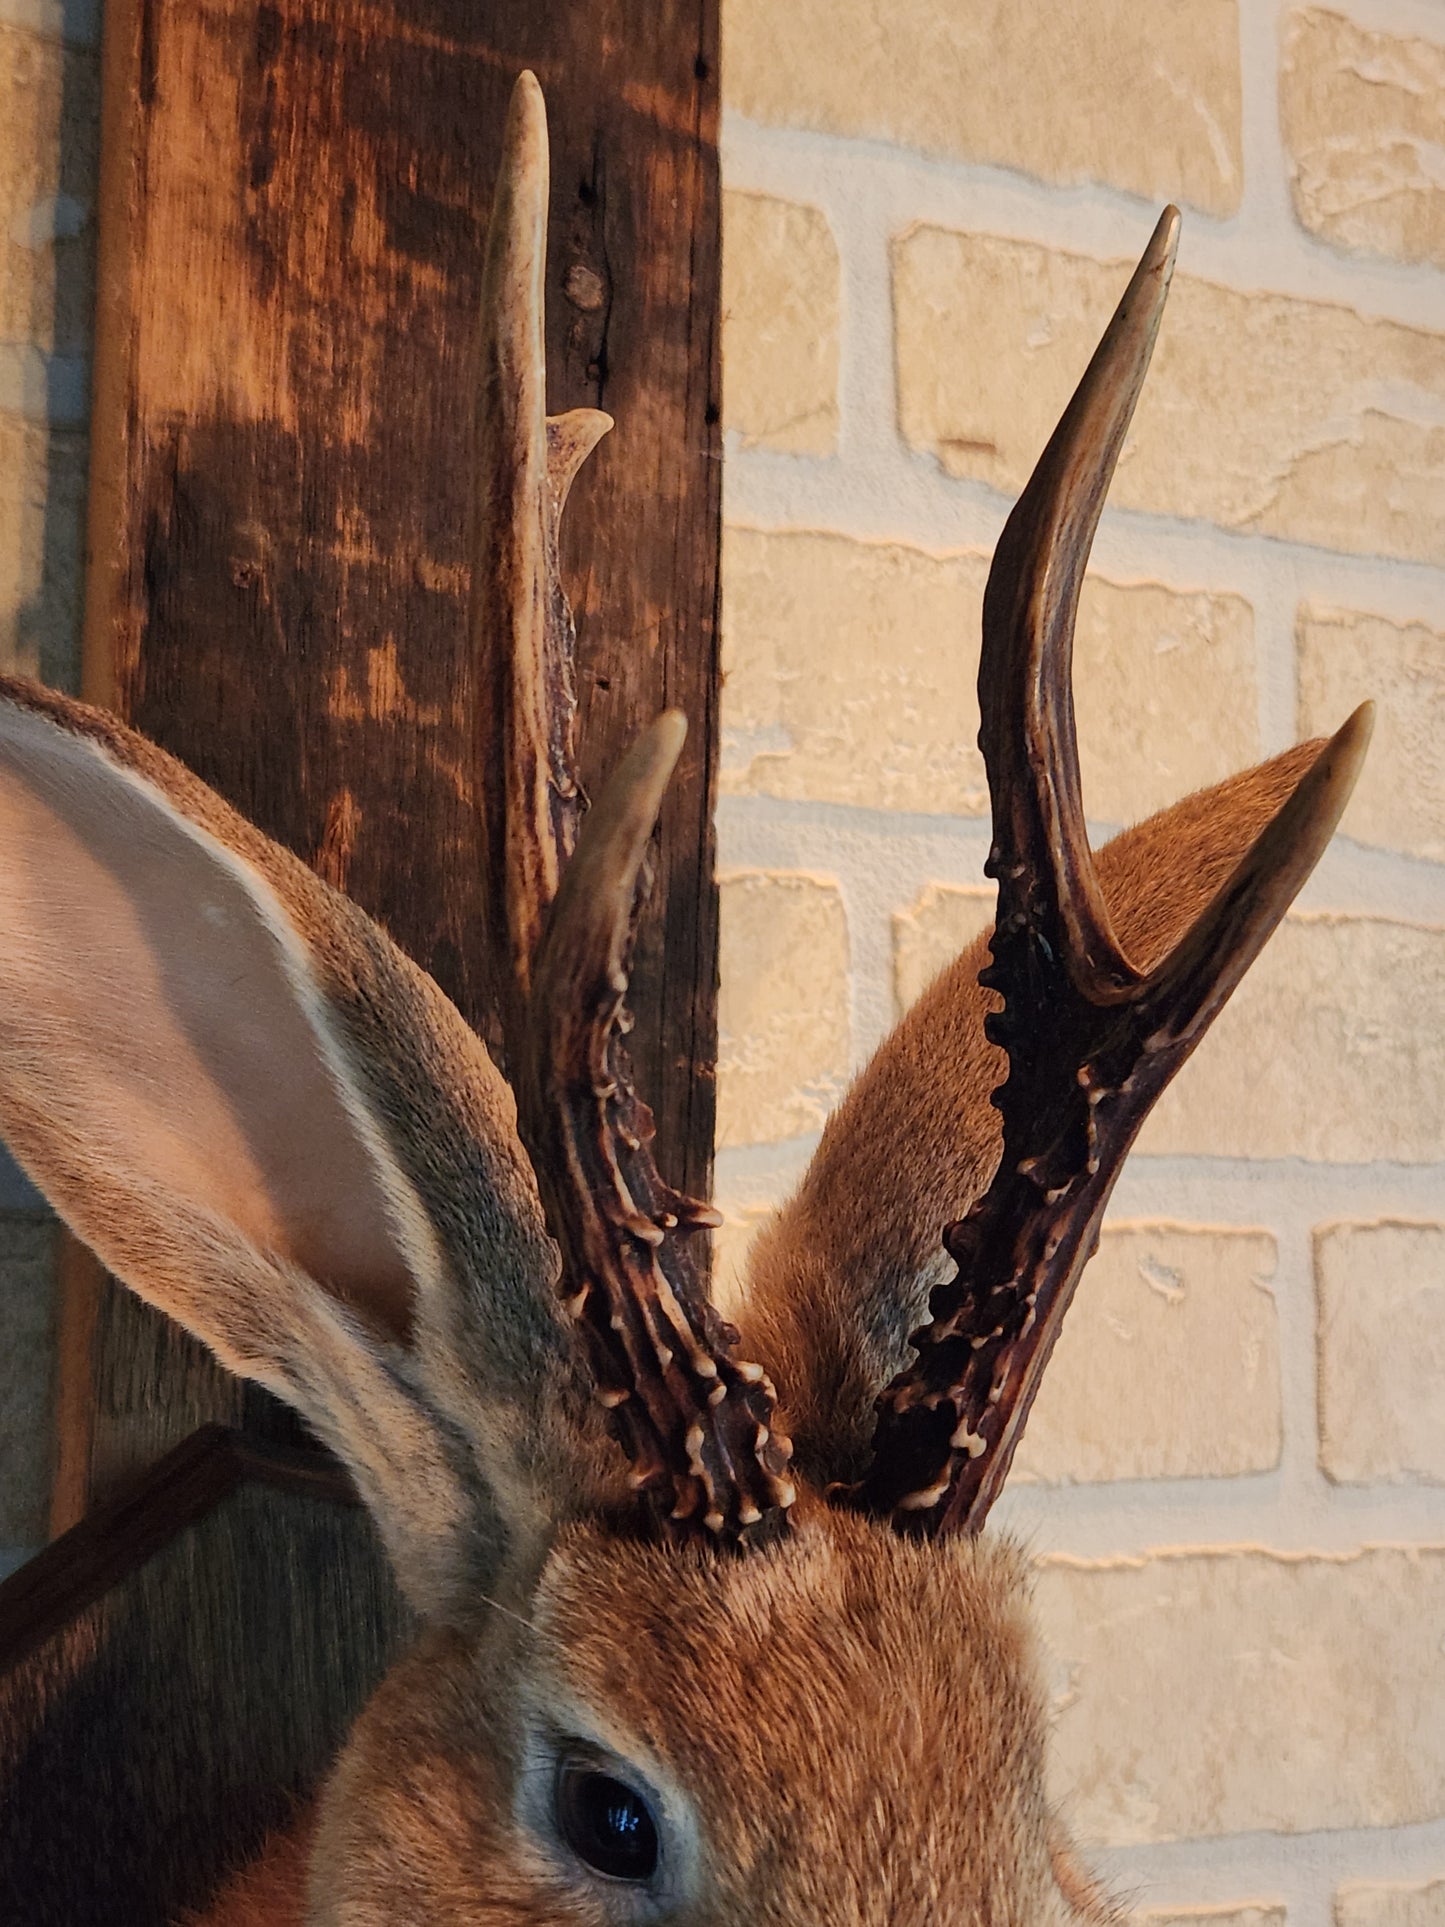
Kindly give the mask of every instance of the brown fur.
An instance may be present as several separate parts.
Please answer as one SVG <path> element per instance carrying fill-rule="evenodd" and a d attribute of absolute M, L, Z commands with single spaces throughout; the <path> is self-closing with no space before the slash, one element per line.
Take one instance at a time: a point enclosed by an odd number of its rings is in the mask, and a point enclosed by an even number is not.
<path fill-rule="evenodd" d="M 566 1531 L 540 1574 L 524 1621 L 495 1621 L 475 1640 L 449 1640 L 395 1672 L 363 1715 L 324 1812 L 312 1888 L 317 1923 L 369 1927 L 404 1920 L 495 1927 L 626 1920 L 554 1850 L 538 1849 L 512 1818 L 535 1732 L 551 1722 L 600 1737 L 678 1807 L 678 1834 L 696 1833 L 692 1861 L 680 1870 L 673 1917 L 725 1927 L 1058 1927 L 1090 1916 L 1059 1882 L 1069 1875 L 1043 1789 L 1045 1713 L 1027 1614 L 1023 1561 L 1006 1546 L 963 1539 L 928 1547 L 811 1501 L 786 1540 L 758 1557 L 659 1548 L 585 1524 Z"/>
<path fill-rule="evenodd" d="M 512 1519 L 544 1522 L 552 1493 L 582 1487 L 600 1465 L 599 1498 L 619 1482 L 555 1303 L 556 1253 L 545 1233 L 534 1179 L 516 1134 L 513 1098 L 482 1045 L 441 992 L 357 907 L 251 826 L 185 767 L 108 715 L 19 679 L 0 678 L 0 729 L 29 715 L 58 726 L 53 788 L 63 797 L 76 787 L 60 751 L 68 741 L 91 746 L 101 795 L 138 814 L 133 839 L 139 846 L 172 836 L 183 855 L 193 831 L 236 857 L 271 923 L 298 943 L 312 990 L 348 1063 L 351 1108 L 364 1112 L 403 1174 L 402 1222 L 330 1109 L 264 1177 L 275 1193 L 300 1155 L 340 1177 L 340 1220 L 392 1228 L 396 1251 L 365 1295 L 346 1289 L 346 1268 L 307 1208 L 308 1192 L 268 1199 L 262 1247 L 247 1222 L 225 1222 L 238 1199 L 229 1178 L 188 1217 L 168 1171 L 129 1171 L 101 1137 L 87 1054 L 107 1031 L 117 937 L 110 923 L 50 915 L 87 836 L 50 809 L 37 835 L 32 804 L 45 793 L 24 740 L 0 744 L 0 882 L 10 905 L 9 939 L 0 954 L 0 1117 L 7 1141 L 70 1225 L 124 1281 L 204 1339 L 231 1370 L 257 1378 L 296 1406 L 352 1468 L 415 1604 L 427 1612 L 486 1577 L 500 1551 L 501 1522 L 478 1504 L 476 1458 L 488 1459 L 485 1489 L 504 1488 Z M 244 1021 L 296 1019 L 294 986 L 250 972 Z M 148 905 L 149 880 L 121 875 L 122 895 L 140 925 L 166 920 Z M 218 1031 L 238 999 L 225 975 L 211 989 Z M 141 1031 L 147 1014 L 131 1002 L 125 1027 Z M 185 958 L 163 958 L 156 971 L 184 975 Z M 185 1117 L 191 1095 L 177 1086 L 169 1095 Z M 173 938 L 145 932 L 158 954 Z M 272 1083 L 293 1066 L 270 1066 Z M 136 1115 L 154 1098 L 138 1092 Z"/>
<path fill-rule="evenodd" d="M 306 1927 L 306 1879 L 313 1848 L 315 1812 L 308 1809 L 293 1826 L 270 1837 L 256 1861 L 232 1875 L 203 1912 L 187 1916 L 177 1927 Z"/>
<path fill-rule="evenodd" d="M 946 971 L 877 1055 L 831 1123 L 804 1187 L 759 1251 L 747 1331 L 795 1416 L 804 1484 L 790 1531 L 745 1554 L 659 1542 L 580 1386 L 552 1300 L 555 1265 L 503 1083 L 455 1011 L 371 923 L 171 761 L 108 718 L 21 684 L 0 687 L 0 1126 L 57 1206 L 129 1282 L 299 1405 L 351 1464 L 428 1630 L 362 1713 L 322 1800 L 313 1845 L 290 1834 L 218 1896 L 202 1927 L 398 1927 L 686 1921 L 701 1927 L 1080 1927 L 1112 1918 L 1071 1853 L 1044 1791 L 1045 1716 L 1020 1557 L 992 1541 L 915 1542 L 823 1503 L 821 1485 L 858 1467 L 871 1406 L 921 1308 L 943 1221 L 965 1209 L 996 1159 L 998 1055 L 983 1039 L 977 951 Z M 1124 945 L 1148 966 L 1196 914 L 1311 759 L 1306 748 L 1151 820 L 1102 853 L 1101 874 Z M 662 1809 L 665 1891 L 651 1895 L 597 1878 L 561 1840 L 551 1806 L 558 1752 L 581 1742 L 602 1765 L 646 1780 Z M 183 1115 L 248 1123 L 254 1180 L 207 1155 L 206 1133 L 162 1129 L 168 1077 Z M 303 1116 L 329 1119 L 320 1141 L 283 1115 L 287 1162 L 278 1169 L 250 1113 L 293 1088 Z M 354 1294 L 350 1206 L 387 1246 Z M 212 911 L 248 959 L 243 986 L 208 959 Z M 133 1102 L 161 1166 L 139 1169 L 120 1129 Z M 99 921 L 74 881 L 100 854 L 109 897 Z M 107 997 L 122 970 L 137 999 L 121 1047 Z M 182 1039 L 175 1064 L 130 1049 L 131 1032 Z M 175 906 L 176 874 L 196 877 L 200 911 Z M 266 1014 L 297 1044 L 267 1056 Z"/>
<path fill-rule="evenodd" d="M 1110 1912 L 1075 1861 L 1044 1790 L 1045 1704 L 1029 1626 L 1024 1561 L 1007 1546 L 960 1536 L 922 1543 L 825 1504 L 820 1488 L 861 1470 L 873 1399 L 896 1368 L 940 1261 L 939 1230 L 980 1192 L 997 1157 L 999 1056 L 983 1038 L 977 949 L 943 975 L 878 1054 L 830 1125 L 804 1187 L 759 1250 L 747 1314 L 749 1351 L 771 1367 L 793 1417 L 802 1487 L 789 1529 L 742 1553 L 667 1537 L 634 1499 L 584 1386 L 555 1298 L 557 1267 L 505 1084 L 456 1011 L 372 923 L 171 760 L 109 718 L 23 683 L 0 687 L 0 1130 L 60 1212 L 120 1277 L 297 1407 L 349 1464 L 426 1631 L 365 1708 L 323 1796 L 309 1853 L 304 1824 L 218 1894 L 205 1926 L 643 1927 L 1096 1927 Z M 540 295 L 547 198 L 545 122 L 535 79 L 517 86 L 487 262 L 481 411 L 480 625 L 505 636 L 501 737 L 532 746 L 497 776 L 535 830 L 509 864 L 511 811 L 490 810 L 495 875 L 516 940 L 508 975 L 521 979 L 554 879 L 548 758 L 563 736 L 566 638 L 552 539 L 573 460 L 602 418 L 563 425 L 548 499 Z M 1102 853 L 1102 883 L 1125 947 L 1147 967 L 1199 911 L 1310 760 L 1303 749 L 1155 818 Z M 1080 571 L 1104 469 L 1049 492 L 1081 437 L 1107 454 L 1137 391 L 1172 252 L 1175 217 L 1165 216 L 1074 410 L 1075 440 L 1053 443 L 1013 549 L 1057 535 Z M 579 1750 L 592 1769 L 649 1785 L 664 1849 L 655 1883 L 609 1882 L 566 1843 L 553 1798 L 561 1763 Z"/>
<path fill-rule="evenodd" d="M 866 1461 L 877 1393 L 907 1361 L 907 1337 L 924 1319 L 929 1289 L 953 1271 L 940 1242 L 944 1225 L 964 1215 L 990 1181 L 999 1156 L 1002 1125 L 988 1098 L 1005 1074 L 1004 1054 L 984 1037 L 983 1017 L 999 1000 L 976 982 L 989 953 L 984 935 L 938 976 L 875 1055 L 830 1118 L 802 1186 L 753 1246 L 746 1303 L 735 1315 L 750 1354 L 766 1360 L 783 1393 L 800 1469 L 816 1481 L 858 1479 Z M 1097 868 L 1117 936 L 1135 966 L 1151 969 L 1190 927 L 1309 767 L 1322 745 L 1303 744 L 1122 832 L 1098 853 Z"/>

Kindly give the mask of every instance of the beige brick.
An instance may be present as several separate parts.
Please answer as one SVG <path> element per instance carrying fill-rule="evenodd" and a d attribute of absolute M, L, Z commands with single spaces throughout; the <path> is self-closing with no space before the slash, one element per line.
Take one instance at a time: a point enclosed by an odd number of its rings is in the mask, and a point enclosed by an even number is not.
<path fill-rule="evenodd" d="M 1385 1159 L 1428 1164 L 1445 1156 L 1445 944 L 1445 930 L 1384 920 L 1303 913 L 1285 920 L 1199 1048 L 1164 1095 L 1139 1138 L 1140 1151 L 1351 1162 Z"/>
<path fill-rule="evenodd" d="M 997 896 L 993 885 L 984 888 L 929 884 L 912 907 L 893 914 L 895 1003 L 901 1016 L 930 982 L 982 933 L 992 927 Z"/>
<path fill-rule="evenodd" d="M 740 433 L 744 446 L 757 445 L 793 453 L 828 454 L 836 449 L 838 429 L 839 263 L 836 246 L 824 214 L 818 209 L 759 194 L 729 191 L 723 198 L 723 310 L 724 426 Z"/>
<path fill-rule="evenodd" d="M 1136 821 L 1260 759 L 1253 612 L 1247 601 L 1233 595 L 1179 592 L 1149 581 L 1122 587 L 1097 580 L 1085 585 L 1075 640 L 1075 703 L 1086 811 L 1093 820 L 1118 825 Z"/>
<path fill-rule="evenodd" d="M 1077 1291 L 1015 1462 L 1015 1475 L 1054 1482 L 1139 1478 L 1228 1476 L 1270 1469 L 1279 1461 L 1281 1430 L 1278 1323 L 1270 1282 L 1276 1269 L 1276 1241 L 1264 1232 L 1143 1222 L 1108 1227 Z"/>
<path fill-rule="evenodd" d="M 1442 118 L 1445 114 L 1445 46 L 1417 38 L 1368 30 L 1331 10 L 1310 8 L 1292 12 L 1285 26 L 1280 82 L 1280 112 L 1296 215 L 1306 228 L 1339 246 L 1404 259 L 1445 265 L 1445 149 L 1442 145 Z"/>
<path fill-rule="evenodd" d="M 896 141 L 940 155 L 1018 168 L 1054 182 L 1105 180 L 1155 199 L 1173 196 L 1220 214 L 1238 207 L 1242 178 L 1237 0 L 1156 0 L 1145 8 L 1124 0 L 1033 0 L 1023 9 L 998 0 L 897 0 L 885 10 L 853 0 L 724 0 L 722 73 L 727 106 L 758 121 Z"/>
<path fill-rule="evenodd" d="M 98 158 L 99 97 L 96 57 L 20 28 L 0 25 L 0 339 L 74 352 L 87 346 L 92 297 L 90 209 Z"/>
<path fill-rule="evenodd" d="M 1336 1927 L 1445 1927 L 1445 1874 L 1440 1879 L 1422 1884 L 1365 1885 L 1352 1883 L 1338 1889 L 1335 1901 Z"/>
<path fill-rule="evenodd" d="M 1445 337 L 1320 302 L 1234 291 L 1185 276 L 1177 276 L 1149 379 L 1109 497 L 1113 503 L 1341 549 L 1438 562 L 1445 557 Z M 1011 495 L 1022 488 L 1125 285 L 1130 263 L 1104 263 L 996 238 L 916 226 L 894 244 L 900 427 L 912 446 L 934 453 L 948 473 L 977 478 Z"/>
<path fill-rule="evenodd" d="M 1138 1927 L 1285 1927 L 1287 1909 L 1281 1904 L 1230 1905 L 1195 1908 L 1157 1908 L 1141 1910 L 1132 1916 Z"/>
<path fill-rule="evenodd" d="M 1341 825 L 1345 835 L 1439 861 L 1445 858 L 1445 635 L 1420 623 L 1401 625 L 1378 616 L 1334 609 L 1304 607 L 1298 617 L 1299 723 L 1303 736 L 1331 732 L 1359 702 L 1371 697 L 1376 703 L 1375 731 L 1364 769 Z"/>
<path fill-rule="evenodd" d="M 0 1218 L 0 1454 L 0 1547 L 38 1546 L 45 1540 L 52 1461 L 51 1395 L 55 1312 L 55 1227 L 49 1220 L 15 1216 Z"/>
<path fill-rule="evenodd" d="M 1380 1222 L 1334 1224 L 1315 1231 L 1314 1258 L 1318 1307 L 1320 1466 L 1339 1483 L 1422 1481 L 1445 1485 L 1445 1225 Z"/>
<path fill-rule="evenodd" d="M 1434 1819 L 1445 1801 L 1445 1669 L 1440 1662 L 1440 1625 L 1445 1622 L 1445 1546 L 1367 1548 L 1345 1556 L 1287 1556 L 1243 1549 L 1085 1562 L 1056 1557 L 1043 1562 L 1036 1591 L 1055 1685 L 1056 1726 L 1051 1764 L 1054 1788 L 1087 1843 L 1116 1845 L 1243 1833 L 1402 1825 Z"/>
<path fill-rule="evenodd" d="M 878 808 L 973 816 L 987 813 L 986 780 L 978 740 L 976 684 L 986 557 L 972 553 L 938 555 L 897 544 L 865 543 L 823 533 L 729 528 L 724 537 L 724 792 L 831 801 Z M 1177 592 L 1152 582 L 1123 586 L 1091 578 L 1085 588 L 1077 634 L 1075 683 L 1086 807 L 1096 821 L 1119 823 L 1140 817 L 1258 757 L 1252 611 L 1238 597 Z"/>
<path fill-rule="evenodd" d="M 0 668 L 38 677 L 60 687 L 76 687 L 79 670 L 86 452 L 85 436 L 0 414 Z"/>
<path fill-rule="evenodd" d="M 747 871 L 721 877 L 718 1103 L 718 1142 L 723 1146 L 777 1141 L 819 1130 L 849 1073 L 851 1050 L 847 928 L 841 892 L 831 880 L 796 873 Z"/>
<path fill-rule="evenodd" d="M 726 529 L 723 554 L 724 791 L 954 814 L 980 814 L 988 807 L 975 692 L 981 600 L 987 564 L 979 554 L 937 557 L 901 545 L 861 543 L 830 534 Z"/>

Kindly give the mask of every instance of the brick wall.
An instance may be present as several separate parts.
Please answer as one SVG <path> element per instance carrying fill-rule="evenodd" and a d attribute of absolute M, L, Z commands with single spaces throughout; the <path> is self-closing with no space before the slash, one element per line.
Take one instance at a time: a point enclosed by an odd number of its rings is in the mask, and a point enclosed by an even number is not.
<path fill-rule="evenodd" d="M 1082 1833 L 1151 1921 L 1284 1927 L 1441 1927 L 1445 1916 L 1445 874 L 1445 20 L 1434 0 L 1352 0 L 1347 13 L 1254 0 L 893 0 L 725 0 L 728 764 L 720 815 L 725 923 L 720 1180 L 733 1271 L 752 1227 L 799 1172 L 837 1091 L 932 972 L 986 920 L 984 791 L 973 690 L 979 600 L 990 544 L 1164 197 L 1186 205 L 1181 267 L 1154 372 L 1099 541 L 1079 633 L 1079 704 L 1087 801 L 1100 834 L 1340 716 L 1364 693 L 1382 701 L 1373 759 L 1342 844 L 1140 1144 L 1039 1407 L 1005 1512 L 1035 1542 L 1059 1708 L 1058 1777 Z M 95 20 L 85 0 L 0 1 L 0 662 L 75 684 L 96 105 Z M 44 1535 L 51 1231 L 13 1175 L 0 1174 L 0 1570 Z"/>
<path fill-rule="evenodd" d="M 801 1171 L 835 1094 L 929 977 L 987 921 L 985 794 L 974 690 L 981 593 L 991 545 L 1167 197 L 1185 207 L 1180 264 L 1153 369 L 1113 490 L 1080 620 L 1077 678 L 1086 806 L 1099 836 L 1343 716 L 1366 694 L 1380 703 L 1373 755 L 1344 830 L 1292 917 L 1143 1135 L 1065 1333 L 1001 1513 L 1035 1545 L 1057 1705 L 1056 1779 L 1084 1840 L 1148 1919 L 1254 1927 L 1441 1927 L 1445 1920 L 1445 620 L 1445 14 L 1428 0 L 1351 0 L 1345 12 L 1258 0 L 894 0 L 724 0 L 726 652 L 720 1193 L 723 1274 L 735 1282 L 753 1229 Z"/>
<path fill-rule="evenodd" d="M 0 668 L 31 674 L 64 689 L 78 684 L 93 254 L 93 208 L 98 150 L 98 23 L 93 0 L 0 0 Z M 44 1541 L 50 1482 L 50 1388 L 55 1309 L 53 1222 L 33 1192 L 0 1151 L 0 1576 Z"/>

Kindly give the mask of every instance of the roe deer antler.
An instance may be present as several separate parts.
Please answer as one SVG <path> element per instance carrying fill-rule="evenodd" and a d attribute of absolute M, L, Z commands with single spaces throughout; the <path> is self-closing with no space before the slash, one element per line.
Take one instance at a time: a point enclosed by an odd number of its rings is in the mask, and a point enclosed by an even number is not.
<path fill-rule="evenodd" d="M 734 1358 L 737 1335 L 707 1300 L 683 1237 L 720 1221 L 715 1211 L 664 1184 L 649 1151 L 653 1116 L 631 1086 L 624 1007 L 638 883 L 652 827 L 686 731 L 681 715 L 667 713 L 639 737 L 577 833 L 580 797 L 572 757 L 574 627 L 557 572 L 557 525 L 573 474 L 611 422 L 597 410 L 546 419 L 542 299 L 548 184 L 547 144 L 540 88 L 525 76 L 514 96 L 484 278 L 484 328 L 478 430 L 480 482 L 473 570 L 473 637 L 490 677 L 505 755 L 483 780 L 497 1001 L 522 1138 L 536 1172 L 549 1228 L 562 1251 L 562 1291 L 600 1397 L 630 1461 L 632 1488 L 655 1495 L 672 1528 L 732 1538 L 792 1504 L 788 1442 L 774 1423 L 775 1391 L 760 1366 Z"/>
<path fill-rule="evenodd" d="M 1089 856 L 1068 695 L 1070 628 L 1090 537 L 1147 358 L 1173 242 L 1168 218 L 1002 540 L 986 603 L 982 705 L 999 885 L 996 1046 L 986 1040 L 976 959 L 943 973 L 837 1107 L 782 1231 L 750 1266 L 747 1349 L 777 1370 L 801 1446 L 797 1518 L 770 1385 L 705 1299 L 683 1235 L 712 1215 L 664 1186 L 650 1156 L 651 1117 L 630 1086 L 623 1010 L 639 873 L 684 728 L 668 714 L 643 733 L 585 818 L 572 769 L 571 624 L 556 576 L 556 523 L 572 472 L 606 418 L 544 416 L 540 287 L 548 176 L 540 90 L 524 75 L 514 97 L 488 255 L 472 625 L 501 757 L 482 772 L 493 983 L 515 1098 L 461 1014 L 362 912 L 116 719 L 30 685 L 0 681 L 0 1131 L 69 1222 L 125 1281 L 294 1406 L 351 1468 L 425 1632 L 363 1709 L 320 1802 L 305 1917 L 315 1927 L 660 1921 L 1092 1927 L 1113 1915 L 1074 1866 L 1044 1778 L 1048 1704 L 1028 1629 L 1024 1557 L 976 1528 L 999 1485 L 1124 1151 L 1146 1108 L 1232 987 L 1318 852 L 1359 758 L 1364 722 L 1185 801 Z M 915 1366 L 895 1379 L 937 1258 L 920 1230 L 978 1201 L 947 1236 L 960 1276 L 936 1291 Z M 590 1393 L 597 1390 L 631 1463 L 632 1496 Z M 864 1458 L 873 1403 L 889 1378 L 871 1472 Z M 860 1478 L 851 1510 L 823 1503 L 830 1483 Z"/>
<path fill-rule="evenodd" d="M 977 1531 L 1001 1488 L 1079 1275 L 1098 1242 L 1099 1225 L 1123 1160 L 1149 1109 L 1202 1036 L 1276 926 L 1325 847 L 1354 782 L 1370 731 L 1367 704 L 1332 739 L 1196 924 L 1147 976 L 1133 967 L 1115 940 L 1084 827 L 1071 687 L 1072 639 L 1080 588 L 1104 497 L 1147 370 L 1173 266 L 1179 215 L 1166 209 L 1096 353 L 1002 534 L 987 583 L 979 680 L 981 736 L 993 807 L 993 841 L 986 872 L 999 881 L 992 961 L 979 980 L 1004 998 L 986 1033 L 1007 1052 L 1008 1076 L 992 1098 L 1003 1119 L 1003 1154 L 987 1193 L 943 1235 L 958 1274 L 932 1292 L 929 1323 L 913 1336 L 919 1357 L 881 1394 L 872 1465 L 849 1501 L 908 1532 Z"/>

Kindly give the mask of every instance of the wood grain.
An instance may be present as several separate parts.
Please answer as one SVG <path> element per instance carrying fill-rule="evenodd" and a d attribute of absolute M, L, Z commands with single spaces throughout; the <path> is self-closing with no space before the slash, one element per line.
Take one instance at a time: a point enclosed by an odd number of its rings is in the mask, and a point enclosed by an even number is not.
<path fill-rule="evenodd" d="M 250 1483 L 335 1504 L 357 1506 L 360 1502 L 348 1478 L 329 1455 L 316 1448 L 295 1449 L 254 1441 L 234 1429 L 213 1425 L 201 1428 L 142 1475 L 132 1479 L 0 1585 L 0 1675 L 6 1675 L 130 1577 L 184 1529 L 206 1518 L 243 1484 Z"/>
<path fill-rule="evenodd" d="M 683 1190 L 709 1195 L 714 1111 L 716 901 L 712 878 L 719 488 L 715 0 L 577 0 L 549 8 L 440 0 L 391 9 L 357 0 L 211 0 L 181 9 L 123 0 L 107 11 L 105 169 L 86 689 L 173 752 L 370 910 L 486 1030 L 475 769 L 491 738 L 464 632 L 471 378 L 483 233 L 508 92 L 521 65 L 537 71 L 547 97 L 554 159 L 548 285 L 549 405 L 606 407 L 619 425 L 582 473 L 564 524 L 564 575 L 577 610 L 582 778 L 592 788 L 639 726 L 668 703 L 688 711 L 693 730 L 662 819 L 657 884 L 638 939 L 633 1047 L 640 1089 L 656 1111 L 662 1173 Z M 287 1434 L 261 1401 L 218 1382 L 204 1361 L 128 1306 L 101 1313 L 92 1350 L 97 1429 L 63 1448 L 88 1468 L 66 1485 L 94 1494 L 209 1415 Z M 157 1349 L 185 1412 L 178 1427 L 153 1408 Z"/>
<path fill-rule="evenodd" d="M 374 1553 L 370 1521 L 322 1455 L 261 1446 L 215 1426 L 185 1444 L 0 1586 L 0 1915 L 26 1927 L 158 1927 L 208 1899 L 224 1866 L 247 1860 L 295 1812 L 329 1762 L 405 1625 L 391 1584 Z M 230 1592 L 224 1644 L 206 1596 L 223 1584 Z"/>
<path fill-rule="evenodd" d="M 494 738 L 466 638 L 468 496 L 482 242 L 508 92 L 529 65 L 547 90 L 553 145 L 548 329 L 551 409 L 600 405 L 619 423 L 577 483 L 564 530 L 563 572 L 578 614 L 582 778 L 591 788 L 639 726 L 668 703 L 687 710 L 693 731 L 662 822 L 655 892 L 643 922 L 635 969 L 639 1084 L 659 1116 L 658 1160 L 672 1183 L 707 1196 L 712 1150 L 717 921 L 712 868 L 719 514 L 716 1 L 346 0 L 113 0 L 106 13 L 102 198 L 84 691 L 154 738 L 373 913 L 487 1031 L 476 770 Z M 200 1903 L 312 1784 L 400 1629 L 395 1599 L 363 1515 L 247 1482 L 44 1640 L 6 1683 L 9 1804 L 0 1849 L 0 1887 L 28 1865 L 28 1920 L 151 1922 Z M 278 1406 L 220 1373 L 188 1338 L 76 1264 L 67 1267 L 58 1521 L 79 1516 L 207 1419 L 241 1423 L 250 1439 L 295 1440 L 298 1427 Z"/>

